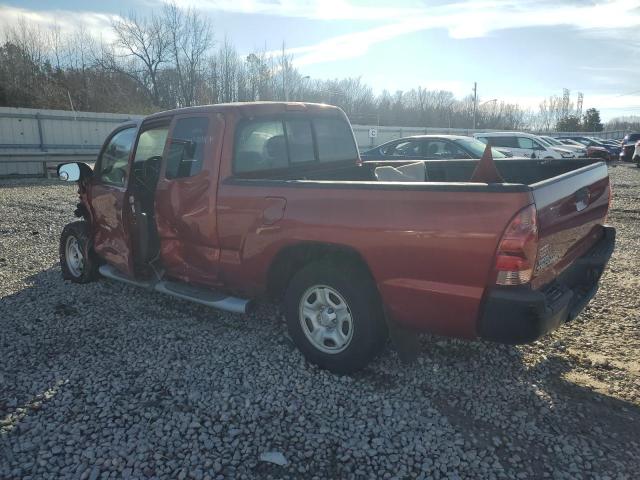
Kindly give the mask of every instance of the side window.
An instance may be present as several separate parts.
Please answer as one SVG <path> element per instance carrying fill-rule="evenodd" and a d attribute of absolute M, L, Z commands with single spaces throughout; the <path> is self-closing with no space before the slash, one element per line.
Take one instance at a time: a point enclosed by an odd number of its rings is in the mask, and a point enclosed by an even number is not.
<path fill-rule="evenodd" d="M 352 132 L 348 123 L 341 118 L 331 117 L 326 118 L 315 118 L 313 122 L 315 130 L 319 160 L 321 162 L 327 162 L 345 160 L 358 159 L 358 154 Z"/>
<path fill-rule="evenodd" d="M 459 146 L 454 143 L 449 141 L 445 141 L 443 148 L 443 157 L 449 159 L 466 159 L 472 157 L 468 153 Z"/>
<path fill-rule="evenodd" d="M 120 186 L 124 186 L 129 156 L 135 136 L 135 128 L 133 127 L 121 131 L 114 135 L 103 152 L 98 162 L 99 166 L 99 172 L 98 177 L 101 182 Z"/>
<path fill-rule="evenodd" d="M 166 140 L 168 133 L 168 126 L 160 126 L 162 127 L 151 128 L 143 131 L 139 136 L 134 159 L 134 166 L 138 163 L 147 161 L 154 157 L 161 157 L 163 153 Z"/>
<path fill-rule="evenodd" d="M 431 140 L 426 143 L 426 147 L 424 155 L 429 159 L 450 159 L 469 158 L 469 155 L 456 145 L 448 141 L 442 140 Z"/>
<path fill-rule="evenodd" d="M 208 129 L 208 118 L 202 117 L 195 117 L 191 118 L 185 118 L 177 120 L 173 130 L 168 152 L 166 170 L 166 178 L 171 179 L 187 177 L 193 176 L 199 173 L 202 169 L 204 154 L 204 148 L 206 141 Z"/>
<path fill-rule="evenodd" d="M 489 143 L 492 146 L 498 147 L 513 148 L 522 148 L 518 146 L 517 137 L 513 136 L 507 136 L 501 137 L 495 136 L 497 137 L 488 137 Z"/>
<path fill-rule="evenodd" d="M 535 140 L 532 140 L 534 150 L 545 150 L 548 148 L 543 144 Z"/>
<path fill-rule="evenodd" d="M 517 137 L 518 143 L 518 148 L 525 149 L 535 149 L 535 145 L 532 139 L 525 137 Z"/>
<path fill-rule="evenodd" d="M 421 142 L 413 140 L 409 141 L 402 141 L 395 144 L 387 148 L 385 154 L 392 156 L 402 157 L 405 156 L 417 156 L 421 155 L 420 149 L 421 145 Z"/>
<path fill-rule="evenodd" d="M 252 121 L 241 126 L 236 142 L 234 161 L 234 172 L 249 172 L 288 166 L 287 149 L 282 121 Z"/>
<path fill-rule="evenodd" d="M 285 122 L 286 133 L 289 150 L 289 156 L 292 164 L 310 162 L 315 161 L 315 155 L 313 142 L 313 138 L 310 121 L 305 119 L 292 119 Z"/>

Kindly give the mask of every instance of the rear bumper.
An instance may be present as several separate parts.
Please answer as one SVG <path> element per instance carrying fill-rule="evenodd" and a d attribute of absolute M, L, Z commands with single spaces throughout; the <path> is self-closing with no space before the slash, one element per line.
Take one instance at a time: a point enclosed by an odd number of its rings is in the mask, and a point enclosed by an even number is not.
<path fill-rule="evenodd" d="M 531 342 L 578 316 L 597 292 L 600 277 L 615 247 L 615 228 L 605 225 L 602 239 L 583 256 L 579 258 L 555 280 L 540 290 L 533 290 L 528 287 L 496 287 L 491 290 L 486 298 L 483 311 L 479 320 L 478 329 L 479 336 L 485 339 L 505 343 L 515 344 Z"/>

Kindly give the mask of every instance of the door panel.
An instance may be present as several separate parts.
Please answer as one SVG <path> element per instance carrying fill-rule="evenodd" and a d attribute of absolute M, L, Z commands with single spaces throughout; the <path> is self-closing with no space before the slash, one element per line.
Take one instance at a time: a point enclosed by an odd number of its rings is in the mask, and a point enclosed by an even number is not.
<path fill-rule="evenodd" d="M 217 285 L 220 253 L 217 234 L 216 201 L 219 165 L 224 129 L 224 117 L 220 114 L 178 115 L 171 124 L 166 161 L 162 169 L 156 192 L 155 203 L 156 226 L 160 239 L 160 256 L 168 277 L 211 286 Z"/>
<path fill-rule="evenodd" d="M 132 266 L 129 205 L 125 202 L 126 194 L 126 185 L 129 175 L 129 160 L 136 131 L 135 125 L 115 132 L 106 141 L 97 161 L 89 192 L 92 213 L 93 245 L 96 252 L 106 261 L 127 275 L 132 275 Z"/>

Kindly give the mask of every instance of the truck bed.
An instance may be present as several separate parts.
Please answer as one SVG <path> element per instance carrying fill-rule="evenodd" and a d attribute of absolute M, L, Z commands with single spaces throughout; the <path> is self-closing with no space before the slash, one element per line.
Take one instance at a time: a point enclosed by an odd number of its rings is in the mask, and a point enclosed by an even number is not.
<path fill-rule="evenodd" d="M 524 159 L 500 159 L 493 160 L 505 183 L 531 185 L 598 162 L 598 159 L 564 159 L 560 160 Z M 309 180 L 363 181 L 376 181 L 374 171 L 376 167 L 386 165 L 398 166 L 409 163 L 414 163 L 415 160 L 404 162 L 367 161 L 361 166 L 352 165 L 319 169 L 314 171 L 290 172 L 285 175 L 273 178 Z M 462 160 L 425 160 L 428 182 L 461 183 L 468 183 L 479 161 L 474 159 Z"/>
<path fill-rule="evenodd" d="M 248 295 L 256 294 L 266 282 L 269 257 L 291 244 L 320 242 L 344 246 L 358 252 L 369 267 L 390 315 L 407 326 L 453 336 L 472 337 L 477 335 L 476 320 L 485 290 L 492 284 L 492 264 L 499 239 L 514 215 L 527 205 L 536 204 L 542 263 L 535 273 L 533 288 L 542 288 L 564 270 L 576 256 L 581 255 L 601 237 L 608 206 L 608 172 L 605 164 L 588 160 L 508 160 L 496 162 L 506 182 L 493 184 L 468 182 L 478 160 L 427 161 L 428 182 L 377 182 L 372 171 L 382 162 L 368 162 L 361 166 L 345 166 L 293 172 L 276 177 L 247 178 L 229 177 L 221 182 L 218 198 L 218 223 L 221 247 L 222 268 L 230 285 L 249 288 Z M 256 214 L 266 208 L 264 215 L 272 216 L 273 203 L 283 215 L 276 225 L 266 226 L 256 221 Z M 587 189 L 587 204 L 578 211 L 576 194 Z"/>

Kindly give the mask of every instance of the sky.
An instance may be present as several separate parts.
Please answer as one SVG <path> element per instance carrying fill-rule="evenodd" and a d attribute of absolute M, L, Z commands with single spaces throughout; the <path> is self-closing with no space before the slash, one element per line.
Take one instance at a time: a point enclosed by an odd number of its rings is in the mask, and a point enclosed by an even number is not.
<path fill-rule="evenodd" d="M 451 90 L 459 99 L 469 94 L 477 81 L 480 101 L 495 99 L 516 102 L 536 110 L 541 100 L 552 95 L 562 96 L 562 88 L 569 88 L 574 102 L 579 91 L 584 94 L 584 108 L 599 108 L 604 120 L 623 115 L 640 115 L 640 0 L 397 0 L 393 1 L 321 0 L 185 0 L 176 2 L 211 18 L 218 43 L 228 38 L 243 55 L 259 50 L 278 50 L 284 44 L 301 74 L 322 79 L 360 77 L 378 93 L 385 89 L 394 92 L 418 87 Z M 21 17 L 47 28 L 56 24 L 66 31 L 82 26 L 108 41 L 111 35 L 109 28 L 112 19 L 135 11 L 141 15 L 162 7 L 164 0 L 121 0 L 94 2 L 84 0 L 0 1 L 0 32 Z"/>

